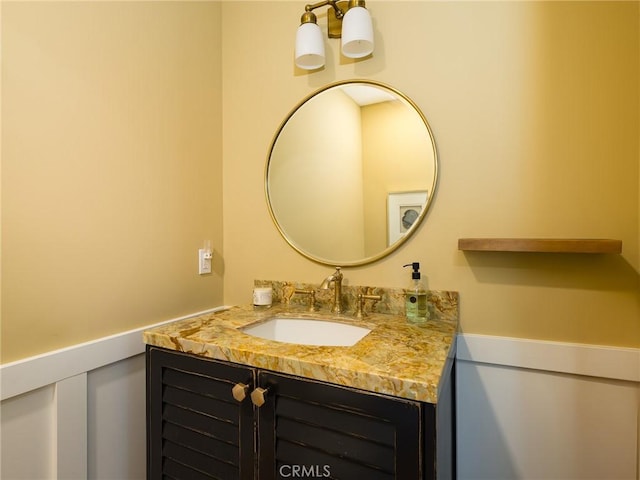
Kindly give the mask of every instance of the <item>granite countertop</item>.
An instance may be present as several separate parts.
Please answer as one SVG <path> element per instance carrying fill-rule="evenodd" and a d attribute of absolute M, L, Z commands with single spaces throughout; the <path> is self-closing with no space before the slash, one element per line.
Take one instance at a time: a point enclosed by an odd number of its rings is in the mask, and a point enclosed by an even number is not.
<path fill-rule="evenodd" d="M 292 305 L 274 304 L 271 309 L 255 311 L 252 305 L 232 307 L 226 310 L 174 322 L 144 331 L 144 342 L 150 345 L 236 363 L 394 396 L 437 404 L 439 383 L 443 372 L 455 353 L 455 337 L 458 325 L 456 320 L 430 320 L 423 326 L 410 325 L 403 315 L 372 313 L 360 320 L 348 315 L 335 315 L 328 312 L 307 313 L 304 308 Z M 276 314 L 289 315 L 319 317 L 367 327 L 373 330 L 353 346 L 308 346 L 266 340 L 243 333 L 239 328 L 268 319 Z"/>

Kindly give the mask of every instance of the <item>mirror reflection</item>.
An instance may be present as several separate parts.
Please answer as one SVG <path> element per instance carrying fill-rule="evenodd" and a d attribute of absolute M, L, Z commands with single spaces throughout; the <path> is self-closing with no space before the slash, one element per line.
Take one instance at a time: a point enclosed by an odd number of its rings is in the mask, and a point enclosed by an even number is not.
<path fill-rule="evenodd" d="M 277 227 L 288 243 L 306 257 L 324 264 L 345 266 L 366 264 L 383 257 L 407 240 L 423 219 L 433 196 L 437 178 L 437 158 L 434 139 L 426 119 L 412 101 L 393 88 L 376 82 L 364 81 L 352 81 L 333 84 L 320 90 L 301 102 L 283 122 L 272 143 L 266 170 L 266 193 L 270 212 Z"/>

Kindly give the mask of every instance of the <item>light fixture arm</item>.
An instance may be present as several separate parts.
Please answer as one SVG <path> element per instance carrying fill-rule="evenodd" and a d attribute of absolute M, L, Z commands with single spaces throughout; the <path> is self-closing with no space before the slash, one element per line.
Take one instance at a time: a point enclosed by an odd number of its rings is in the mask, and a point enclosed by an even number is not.
<path fill-rule="evenodd" d="M 305 14 L 303 14 L 302 21 L 301 23 L 305 23 L 305 15 L 309 13 L 318 8 L 328 5 L 332 7 L 335 13 L 336 18 L 342 19 L 346 11 L 344 11 L 338 6 L 338 2 L 335 0 L 324 0 L 314 4 L 307 4 L 305 7 Z"/>
<path fill-rule="evenodd" d="M 318 8 L 325 6 L 331 7 L 328 11 L 327 15 L 328 21 L 328 38 L 341 38 L 342 21 L 348 10 L 354 7 L 365 7 L 365 0 L 323 0 L 313 4 L 306 4 L 305 11 L 301 18 L 301 24 L 310 23 L 317 23 L 317 18 L 313 11 Z"/>

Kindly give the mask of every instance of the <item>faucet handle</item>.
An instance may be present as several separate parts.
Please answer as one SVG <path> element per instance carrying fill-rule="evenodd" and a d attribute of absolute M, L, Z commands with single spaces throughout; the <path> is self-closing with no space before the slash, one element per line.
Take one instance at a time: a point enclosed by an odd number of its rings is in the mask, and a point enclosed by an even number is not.
<path fill-rule="evenodd" d="M 367 293 L 359 293 L 357 297 L 357 301 L 356 316 L 358 318 L 362 318 L 367 315 L 364 309 L 364 304 L 366 300 L 373 300 L 373 306 L 378 301 L 382 300 L 381 295 L 374 295 L 367 292 L 371 291 L 367 287 L 366 291 Z"/>
<path fill-rule="evenodd" d="M 306 290 L 304 289 L 295 289 L 294 293 L 297 294 L 301 294 L 308 295 L 309 298 L 308 309 L 309 312 L 314 312 L 316 311 L 315 302 L 316 304 L 315 290 L 311 289 Z"/>

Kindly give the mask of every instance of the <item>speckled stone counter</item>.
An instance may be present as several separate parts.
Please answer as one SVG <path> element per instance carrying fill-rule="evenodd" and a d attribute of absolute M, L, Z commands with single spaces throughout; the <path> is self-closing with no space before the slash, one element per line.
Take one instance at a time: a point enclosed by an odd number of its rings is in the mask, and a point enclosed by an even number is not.
<path fill-rule="evenodd" d="M 437 403 L 440 380 L 455 352 L 455 337 L 457 330 L 457 294 L 448 291 L 446 297 L 455 301 L 456 316 L 450 312 L 441 319 L 436 313 L 424 326 L 415 326 L 408 323 L 403 315 L 372 312 L 360 321 L 349 314 L 337 315 L 329 313 L 328 309 L 309 314 L 304 306 L 277 304 L 266 310 L 256 310 L 250 305 L 233 307 L 227 310 L 178 321 L 151 329 L 144 333 L 144 340 L 147 344 L 215 359 L 228 361 L 269 370 L 419 401 Z M 268 319 L 275 315 L 322 318 L 370 328 L 371 332 L 354 345 L 349 347 L 309 346 L 266 340 L 243 333 L 239 328 Z"/>

